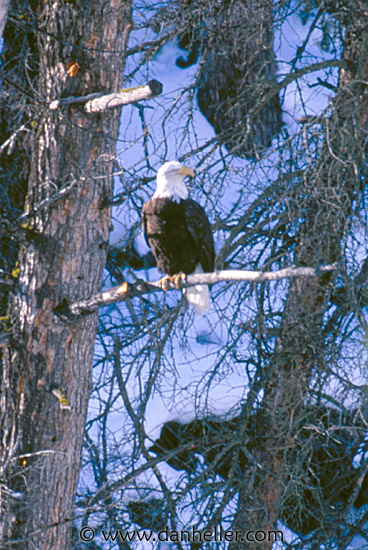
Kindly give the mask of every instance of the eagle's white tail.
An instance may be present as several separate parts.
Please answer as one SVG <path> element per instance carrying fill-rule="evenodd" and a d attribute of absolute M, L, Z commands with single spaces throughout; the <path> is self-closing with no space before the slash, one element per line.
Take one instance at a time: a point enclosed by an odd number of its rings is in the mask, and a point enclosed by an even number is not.
<path fill-rule="evenodd" d="M 205 315 L 208 311 L 210 306 L 210 300 L 209 287 L 206 285 L 197 285 L 183 289 L 183 292 L 189 304 L 193 307 L 196 312 L 201 315 Z M 198 264 L 193 274 L 199 273 L 203 273 L 203 270 L 200 264 Z"/>

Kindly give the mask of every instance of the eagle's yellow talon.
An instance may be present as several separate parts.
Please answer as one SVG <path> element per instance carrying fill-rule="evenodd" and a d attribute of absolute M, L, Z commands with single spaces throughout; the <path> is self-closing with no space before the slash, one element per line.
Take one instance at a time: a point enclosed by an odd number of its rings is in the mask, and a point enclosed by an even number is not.
<path fill-rule="evenodd" d="M 177 290 L 178 289 L 180 288 L 180 283 L 182 282 L 186 282 L 186 275 L 184 272 L 180 272 L 172 277 L 171 279 Z"/>
<path fill-rule="evenodd" d="M 174 285 L 176 289 L 180 289 L 180 283 L 182 282 L 186 282 L 186 274 L 183 272 L 179 272 L 179 273 L 172 276 L 167 276 L 160 279 L 158 283 L 162 290 L 166 292 L 169 289 L 170 285 Z"/>
<path fill-rule="evenodd" d="M 168 284 L 170 281 L 170 277 L 166 276 L 159 280 L 158 284 L 162 289 L 165 293 L 168 289 Z"/>

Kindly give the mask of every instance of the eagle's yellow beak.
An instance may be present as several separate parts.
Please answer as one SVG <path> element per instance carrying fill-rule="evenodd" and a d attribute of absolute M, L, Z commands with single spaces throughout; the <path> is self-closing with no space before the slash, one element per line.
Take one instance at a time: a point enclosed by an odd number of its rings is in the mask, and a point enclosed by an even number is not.
<path fill-rule="evenodd" d="M 194 177 L 194 173 L 192 169 L 190 167 L 184 166 L 183 166 L 180 171 L 180 174 L 183 175 L 189 176 L 193 178 Z"/>

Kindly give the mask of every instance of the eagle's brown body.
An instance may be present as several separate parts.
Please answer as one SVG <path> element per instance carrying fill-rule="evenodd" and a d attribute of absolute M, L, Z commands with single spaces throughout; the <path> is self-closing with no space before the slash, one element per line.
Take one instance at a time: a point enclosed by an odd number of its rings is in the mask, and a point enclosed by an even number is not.
<path fill-rule="evenodd" d="M 204 272 L 212 272 L 214 268 L 214 243 L 210 224 L 203 208 L 197 203 L 189 198 L 176 202 L 168 198 L 157 198 L 153 197 L 144 204 L 142 214 L 143 227 L 146 240 L 156 259 L 158 269 L 171 276 L 181 272 L 192 274 L 200 263 Z"/>

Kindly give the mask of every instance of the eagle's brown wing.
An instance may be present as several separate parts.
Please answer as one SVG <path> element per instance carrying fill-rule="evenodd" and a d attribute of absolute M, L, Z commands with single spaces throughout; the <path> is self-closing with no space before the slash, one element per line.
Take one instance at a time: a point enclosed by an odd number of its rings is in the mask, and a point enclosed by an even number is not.
<path fill-rule="evenodd" d="M 185 211 L 187 227 L 194 241 L 198 259 L 202 266 L 204 272 L 212 272 L 214 269 L 214 263 L 215 255 L 213 235 L 210 223 L 204 210 L 198 203 L 191 199 L 185 199 Z"/>

